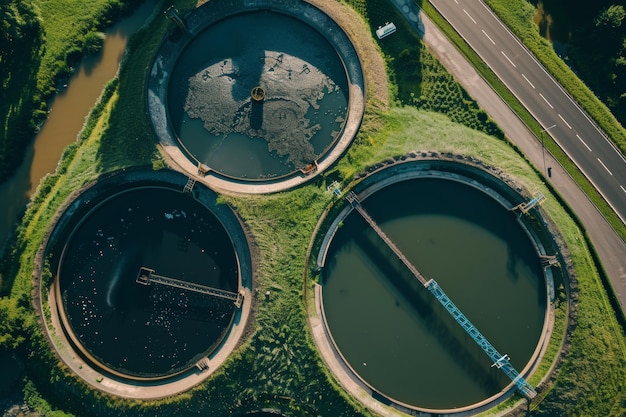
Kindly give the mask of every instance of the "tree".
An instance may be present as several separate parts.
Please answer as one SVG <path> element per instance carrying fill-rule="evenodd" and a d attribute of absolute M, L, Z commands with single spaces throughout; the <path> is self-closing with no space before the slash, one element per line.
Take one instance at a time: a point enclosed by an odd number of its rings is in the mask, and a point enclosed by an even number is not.
<path fill-rule="evenodd" d="M 31 1 L 19 0 L 1 0 L 0 5 L 0 98 L 0 156 L 0 180 L 9 175 L 21 159 L 15 157 L 24 147 L 27 140 L 31 137 L 34 127 L 31 121 L 34 110 L 39 107 L 38 94 L 36 88 L 36 75 L 39 65 L 39 58 L 43 35 L 40 23 Z"/>
<path fill-rule="evenodd" d="M 4 297 L 0 299 L 0 350 L 13 350 L 18 348 L 25 340 L 25 322 L 24 318 L 26 314 L 23 307 L 19 306 L 15 299 Z"/>
<path fill-rule="evenodd" d="M 600 12 L 594 21 L 594 26 L 598 29 L 602 31 L 607 30 L 613 30 L 618 28 L 621 26 L 622 22 L 626 16 L 626 12 L 622 5 L 612 5 L 607 8 L 600 11 Z"/>

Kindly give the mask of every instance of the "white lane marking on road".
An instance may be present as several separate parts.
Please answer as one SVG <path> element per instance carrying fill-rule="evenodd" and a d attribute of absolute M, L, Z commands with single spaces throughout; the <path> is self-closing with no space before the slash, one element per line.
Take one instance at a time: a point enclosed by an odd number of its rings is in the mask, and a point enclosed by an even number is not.
<path fill-rule="evenodd" d="M 516 68 L 516 66 L 510 58 L 502 51 L 501 50 L 502 55 L 506 58 L 513 67 Z"/>
<path fill-rule="evenodd" d="M 608 169 L 604 163 L 598 158 L 597 159 L 598 161 L 611 176 L 613 176 L 612 172 Z"/>
<path fill-rule="evenodd" d="M 539 93 L 539 94 L 544 101 L 548 104 L 551 109 L 555 109 L 554 108 L 550 102 L 544 97 L 542 93 Z"/>
<path fill-rule="evenodd" d="M 459 4 L 458 1 L 459 0 L 454 0 L 456 4 Z"/>
<path fill-rule="evenodd" d="M 471 15 L 464 9 L 463 10 L 465 13 L 470 19 L 474 24 L 478 24 L 477 23 Z"/>
<path fill-rule="evenodd" d="M 608 137 L 597 125 L 583 109 L 573 99 L 554 78 L 554 77 L 550 75 L 543 65 L 541 65 L 537 59 L 521 42 L 518 38 L 514 36 L 510 30 L 495 14 L 483 1 L 478 1 L 492 17 L 495 22 L 501 26 L 504 30 L 519 46 L 537 66 L 556 87 L 562 92 L 564 97 L 575 107 L 588 122 L 591 127 L 597 131 L 600 136 L 613 150 L 622 160 L 626 161 L 626 157 L 617 149 Z"/>
<path fill-rule="evenodd" d="M 626 190 L 621 184 L 620 187 L 625 194 L 626 192 Z"/>
<path fill-rule="evenodd" d="M 572 128 L 569 124 L 561 115 L 562 114 L 558 114 L 558 117 L 566 124 L 569 129 L 573 129 Z"/>
<path fill-rule="evenodd" d="M 528 83 L 534 90 L 535 88 L 535 87 L 531 81 L 525 76 L 526 75 L 522 73 L 522 76 Z"/>
<path fill-rule="evenodd" d="M 587 149 L 587 150 L 591 152 L 591 149 L 581 137 L 577 134 L 576 135 L 576 136 L 582 143 Z"/>
<path fill-rule="evenodd" d="M 486 30 L 482 30 L 483 34 L 487 37 L 492 44 L 495 45 L 495 41 L 484 31 Z"/>

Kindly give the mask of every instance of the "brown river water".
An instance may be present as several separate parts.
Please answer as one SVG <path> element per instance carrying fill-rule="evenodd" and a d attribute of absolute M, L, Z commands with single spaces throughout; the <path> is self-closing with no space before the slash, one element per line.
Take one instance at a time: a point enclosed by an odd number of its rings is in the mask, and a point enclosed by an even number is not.
<path fill-rule="evenodd" d="M 55 170 L 64 149 L 76 139 L 90 110 L 94 106 L 106 83 L 115 77 L 128 40 L 144 23 L 152 13 L 154 6 L 152 1 L 147 1 L 131 15 L 107 30 L 103 49 L 99 55 L 87 57 L 83 60 L 80 67 L 72 77 L 65 88 L 51 101 L 49 117 L 26 151 L 22 163 L 12 177 L 0 185 L 0 248 L 0 252 L 3 250 L 28 202 L 39 184 L 41 179 Z"/>

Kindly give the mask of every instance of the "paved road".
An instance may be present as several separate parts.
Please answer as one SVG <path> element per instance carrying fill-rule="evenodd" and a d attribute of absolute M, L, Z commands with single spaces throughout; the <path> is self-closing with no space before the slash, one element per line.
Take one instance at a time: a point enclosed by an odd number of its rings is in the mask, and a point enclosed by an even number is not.
<path fill-rule="evenodd" d="M 626 160 L 601 131 L 528 51 L 497 18 L 481 0 L 430 0 L 431 4 L 443 15 L 516 96 L 569 156 L 605 198 L 626 224 Z"/>
<path fill-rule="evenodd" d="M 606 221 L 576 183 L 549 153 L 545 153 L 537 139 L 494 91 L 424 13 L 420 12 L 413 0 L 393 0 L 394 4 L 402 11 L 413 28 L 422 35 L 423 40 L 430 50 L 455 77 L 478 103 L 503 130 L 508 138 L 517 145 L 535 166 L 542 167 L 544 158 L 546 167 L 552 167 L 551 183 L 575 211 L 585 227 L 597 251 L 614 288 L 623 311 L 626 311 L 626 245 Z"/>

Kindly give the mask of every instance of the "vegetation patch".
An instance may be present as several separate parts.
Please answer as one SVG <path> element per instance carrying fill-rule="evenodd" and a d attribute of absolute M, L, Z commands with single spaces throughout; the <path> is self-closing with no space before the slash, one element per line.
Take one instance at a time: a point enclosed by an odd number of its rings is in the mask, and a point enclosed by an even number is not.
<path fill-rule="evenodd" d="M 391 78 L 394 82 L 394 99 L 402 105 L 408 105 L 445 114 L 453 121 L 503 139 L 504 135 L 500 129 L 443 67 L 427 50 L 417 34 L 391 2 L 382 0 L 348 0 L 348 4 L 358 11 L 370 25 L 372 32 L 380 25 L 393 21 L 397 28 L 392 37 L 382 40 L 380 44 Z"/>

